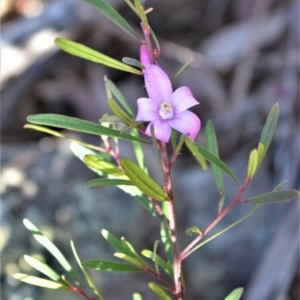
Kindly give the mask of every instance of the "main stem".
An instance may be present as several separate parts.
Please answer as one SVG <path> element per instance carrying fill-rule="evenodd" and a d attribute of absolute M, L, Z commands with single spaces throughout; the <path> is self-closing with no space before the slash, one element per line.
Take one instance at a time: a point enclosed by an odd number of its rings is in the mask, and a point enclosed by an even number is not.
<path fill-rule="evenodd" d="M 182 300 L 184 294 L 181 283 L 181 260 L 179 259 L 179 255 L 177 237 L 176 222 L 175 215 L 174 202 L 172 192 L 172 186 L 170 170 L 170 164 L 168 160 L 166 145 L 165 143 L 162 143 L 162 153 L 163 167 L 165 175 L 165 188 L 170 200 L 168 201 L 169 219 L 169 227 L 171 234 L 171 239 L 173 254 L 174 281 L 174 286 L 175 290 L 173 292 L 176 300 Z"/>

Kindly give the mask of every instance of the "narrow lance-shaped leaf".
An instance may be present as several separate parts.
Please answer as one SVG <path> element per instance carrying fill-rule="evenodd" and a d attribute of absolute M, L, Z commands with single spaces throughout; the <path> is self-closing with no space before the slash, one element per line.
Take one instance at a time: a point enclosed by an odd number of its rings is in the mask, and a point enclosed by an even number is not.
<path fill-rule="evenodd" d="M 116 116 L 122 121 L 126 124 L 130 126 L 132 126 L 136 123 L 135 122 L 115 101 L 111 98 L 109 98 L 108 101 L 108 106 L 109 106 L 111 110 L 114 114 Z"/>
<path fill-rule="evenodd" d="M 139 262 L 142 266 L 147 266 L 146 262 L 145 262 L 135 250 L 131 243 L 128 241 L 123 237 L 122 236 L 121 240 L 123 244 L 132 257 L 135 257 Z"/>
<path fill-rule="evenodd" d="M 136 157 L 139 167 L 143 170 L 148 174 L 148 172 L 147 167 L 145 163 L 144 152 L 142 146 L 142 144 L 137 142 L 133 142 L 133 146 Z M 138 136 L 138 131 L 137 129 L 133 129 L 132 131 L 132 135 L 137 136 Z"/>
<path fill-rule="evenodd" d="M 300 196 L 300 193 L 296 190 L 291 190 L 293 189 L 289 190 L 285 190 L 273 192 L 268 193 L 251 198 L 243 201 L 245 203 L 265 204 L 272 203 L 277 203 L 290 201 L 294 200 L 298 200 Z"/>
<path fill-rule="evenodd" d="M 89 285 L 92 289 L 94 293 L 98 298 L 100 300 L 105 300 L 99 291 L 91 278 L 84 268 L 80 259 L 78 255 L 74 244 L 72 240 L 71 243 L 70 241 L 72 251 L 79 266 L 85 278 Z"/>
<path fill-rule="evenodd" d="M 150 289 L 151 290 L 162 300 L 172 300 L 172 298 L 165 292 L 164 287 L 158 284 L 154 283 L 149 283 L 148 285 Z"/>
<path fill-rule="evenodd" d="M 192 58 L 186 62 L 176 73 L 172 78 L 172 82 L 173 81 L 183 72 L 194 59 Z"/>
<path fill-rule="evenodd" d="M 133 272 L 142 271 L 142 269 L 138 267 L 123 263 L 116 262 L 112 261 L 100 260 L 91 260 L 83 262 L 83 264 L 85 267 L 97 270 L 106 271 L 126 272 Z"/>
<path fill-rule="evenodd" d="M 161 224 L 160 233 L 161 239 L 164 245 L 164 249 L 167 255 L 168 259 L 172 262 L 173 262 L 173 255 L 171 237 L 171 233 L 166 220 L 164 220 Z"/>
<path fill-rule="evenodd" d="M 61 281 L 61 276 L 44 262 L 40 260 L 30 256 L 26 255 L 24 255 L 24 258 L 26 262 L 34 268 L 50 278 L 51 279 L 55 281 Z"/>
<path fill-rule="evenodd" d="M 158 164 L 159 164 L 160 168 L 161 171 L 165 181 L 166 181 L 165 175 L 166 176 L 164 171 L 163 168 L 161 156 L 161 152 L 158 149 L 158 145 L 156 137 L 155 139 L 154 130 L 154 125 L 151 125 L 150 129 L 152 141 L 154 147 L 157 160 Z"/>
<path fill-rule="evenodd" d="M 207 163 L 205 159 L 199 152 L 197 149 L 197 147 L 188 139 L 186 139 L 185 142 L 186 145 L 196 159 L 197 161 L 203 169 L 203 170 L 207 170 L 209 169 Z"/>
<path fill-rule="evenodd" d="M 173 271 L 169 264 L 161 257 L 153 252 L 149 250 L 146 249 L 142 251 L 142 255 L 156 262 L 172 279 L 173 277 Z"/>
<path fill-rule="evenodd" d="M 128 185 L 133 185 L 131 181 L 127 180 L 119 179 L 114 179 L 100 178 L 96 178 L 98 179 L 94 179 L 86 183 L 86 187 L 90 188 L 94 187 L 105 186 L 111 186 Z"/>
<path fill-rule="evenodd" d="M 138 75 L 143 75 L 142 71 L 132 67 L 124 63 L 114 59 L 104 54 L 99 52 L 79 43 L 69 40 L 61 38 L 56 38 L 55 42 L 59 48 L 66 52 L 70 54 L 87 60 L 107 66 L 116 69 Z"/>
<path fill-rule="evenodd" d="M 138 268 L 143 268 L 144 265 L 139 262 L 139 260 L 134 257 L 123 253 L 117 252 L 113 254 L 115 255 L 114 256 L 118 257 L 119 258 L 129 262 L 136 266 L 140 267 Z"/>
<path fill-rule="evenodd" d="M 122 16 L 112 7 L 104 1 L 102 0 L 82 0 L 92 5 L 97 9 L 110 20 L 130 35 L 134 37 L 134 38 L 138 38 L 137 34 L 134 30 Z"/>
<path fill-rule="evenodd" d="M 148 22 L 147 17 L 144 10 L 143 6 L 141 4 L 140 0 L 134 0 L 134 2 L 135 8 L 138 13 L 139 18 L 140 16 L 141 21 L 143 21 L 147 26 L 148 24 Z"/>
<path fill-rule="evenodd" d="M 102 235 L 113 247 L 121 252 L 125 252 L 127 250 L 124 247 L 123 243 L 115 236 L 110 232 L 104 229 L 101 232 Z"/>
<path fill-rule="evenodd" d="M 261 163 L 267 151 L 275 131 L 276 126 L 278 121 L 279 113 L 279 105 L 277 102 L 272 108 L 268 116 L 261 135 L 260 139 L 260 143 L 262 143 L 264 147 L 264 151 L 262 156 L 261 154 L 260 160 L 258 162 L 258 166 Z"/>
<path fill-rule="evenodd" d="M 136 114 L 134 110 L 133 110 L 124 96 L 114 83 L 111 81 L 105 76 L 104 79 L 105 84 L 108 89 L 109 89 L 119 102 L 129 114 L 130 116 L 134 118 Z M 109 98 L 109 95 L 108 96 Z"/>
<path fill-rule="evenodd" d="M 122 61 L 127 64 L 138 68 L 140 69 L 144 69 L 145 67 L 141 62 L 135 59 L 129 57 L 125 57 L 121 59 L 123 60 Z"/>
<path fill-rule="evenodd" d="M 27 121 L 31 123 L 59 128 L 82 132 L 94 135 L 101 135 L 118 138 L 134 141 L 137 141 L 143 143 L 150 144 L 149 142 L 140 138 L 123 133 L 120 133 L 119 131 L 102 126 L 100 124 L 72 117 L 62 116 L 64 115 L 50 114 L 38 114 L 36 115 L 31 115 L 27 117 Z"/>
<path fill-rule="evenodd" d="M 204 147 L 201 145 L 197 143 L 190 140 L 191 139 L 186 139 L 185 144 L 186 142 L 187 146 L 192 145 L 196 147 L 197 151 L 207 160 L 213 164 L 214 164 L 217 166 L 228 175 L 236 181 L 239 186 L 240 186 L 239 182 L 237 178 L 232 171 L 226 164 L 213 154 Z"/>
<path fill-rule="evenodd" d="M 157 200 L 162 201 L 168 200 L 168 196 L 166 192 L 150 177 L 140 168 L 127 158 L 123 158 L 121 161 L 121 164 L 124 170 L 125 174 L 129 177 L 133 184 L 139 188 L 142 192 L 151 197 L 152 197 Z"/>
<path fill-rule="evenodd" d="M 23 282 L 33 285 L 45 288 L 52 289 L 65 289 L 69 290 L 72 289 L 68 286 L 61 283 L 56 282 L 33 276 L 27 275 L 29 274 L 18 273 L 13 275 L 14 278 Z"/>
<path fill-rule="evenodd" d="M 215 133 L 214 127 L 211 120 L 209 120 L 206 125 L 205 131 L 208 150 L 218 158 L 219 158 L 219 154 L 216 136 Z M 226 195 L 224 182 L 221 170 L 217 165 L 213 164 L 212 165 L 212 170 L 216 184 L 217 188 L 218 189 L 220 193 L 219 207 L 219 211 L 220 213 L 222 209 L 224 204 L 225 198 Z"/>
<path fill-rule="evenodd" d="M 23 219 L 23 223 L 25 226 L 31 233 L 36 240 L 49 251 L 62 266 L 74 279 L 77 283 L 79 282 L 76 274 L 73 270 L 70 264 L 66 259 L 65 257 L 57 247 L 46 237 L 45 237 L 39 229 L 27 219 Z"/>
<path fill-rule="evenodd" d="M 122 259 L 129 261 L 134 264 L 139 266 L 140 267 L 147 266 L 147 265 L 141 258 L 134 249 L 133 247 L 124 237 L 120 240 L 115 236 L 113 234 L 106 230 L 102 230 L 101 232 L 103 236 L 113 247 L 117 249 L 121 253 L 115 253 L 114 255 Z"/>
<path fill-rule="evenodd" d="M 241 288 L 237 288 L 230 293 L 224 300 L 239 300 L 241 297 L 243 293 L 244 289 L 240 287 Z"/>
<path fill-rule="evenodd" d="M 95 145 L 86 143 L 80 140 L 75 139 L 66 135 L 56 131 L 43 126 L 28 124 L 24 125 L 25 130 L 26 129 L 31 129 L 42 132 L 52 135 L 56 137 L 65 139 L 69 141 L 86 147 L 92 149 L 99 151 L 99 147 Z"/>
<path fill-rule="evenodd" d="M 250 154 L 249 157 L 247 172 L 247 177 L 248 179 L 252 179 L 257 169 L 258 165 L 258 153 L 257 149 L 253 149 Z"/>
<path fill-rule="evenodd" d="M 187 229 L 186 229 L 185 233 L 190 236 L 192 236 L 193 233 L 196 233 L 197 235 L 201 235 L 202 233 L 200 229 L 198 227 L 194 226 L 189 228 Z"/>
<path fill-rule="evenodd" d="M 92 168 L 103 172 L 114 176 L 120 178 L 118 179 L 122 179 L 129 180 L 129 179 L 123 172 L 123 171 L 116 166 L 111 163 L 105 161 L 94 155 L 85 155 L 83 159 L 83 160 L 88 166 Z"/>

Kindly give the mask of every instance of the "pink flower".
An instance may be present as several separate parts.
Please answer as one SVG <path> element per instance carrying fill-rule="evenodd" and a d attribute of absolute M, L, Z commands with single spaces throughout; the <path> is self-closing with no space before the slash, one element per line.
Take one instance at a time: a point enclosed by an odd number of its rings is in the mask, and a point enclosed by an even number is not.
<path fill-rule="evenodd" d="M 173 92 L 172 86 L 169 78 L 165 72 L 158 66 L 150 63 L 149 55 L 145 46 L 141 46 L 141 61 L 145 66 L 144 73 L 145 85 L 149 98 L 140 98 L 137 100 L 138 110 L 136 121 L 141 121 L 150 122 L 146 129 L 145 133 L 150 136 L 151 136 L 150 126 L 154 125 L 154 134 L 157 139 L 167 143 L 170 139 L 172 128 L 188 136 L 193 140 L 196 136 L 200 129 L 201 123 L 199 118 L 193 113 L 186 110 L 195 105 L 199 104 L 197 100 L 195 100 L 189 88 L 185 86 L 179 88 Z"/>

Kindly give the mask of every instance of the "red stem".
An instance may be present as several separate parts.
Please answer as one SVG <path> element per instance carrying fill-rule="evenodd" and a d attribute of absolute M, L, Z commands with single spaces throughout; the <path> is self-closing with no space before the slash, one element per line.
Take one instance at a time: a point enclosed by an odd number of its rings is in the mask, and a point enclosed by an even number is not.
<path fill-rule="evenodd" d="M 173 293 L 176 300 L 183 300 L 183 291 L 181 283 L 181 260 L 179 259 L 179 255 L 177 237 L 177 232 L 176 227 L 175 216 L 174 203 L 172 193 L 172 186 L 171 181 L 170 166 L 167 153 L 166 145 L 164 142 L 161 144 L 162 148 L 162 155 L 163 167 L 165 175 L 165 188 L 170 200 L 168 201 L 169 209 L 169 227 L 171 234 L 171 239 L 173 254 L 174 281 L 174 285 L 175 289 Z"/>
<path fill-rule="evenodd" d="M 77 295 L 81 296 L 85 299 L 88 300 L 92 300 L 84 291 L 74 286 L 72 287 L 72 291 L 74 291 Z"/>

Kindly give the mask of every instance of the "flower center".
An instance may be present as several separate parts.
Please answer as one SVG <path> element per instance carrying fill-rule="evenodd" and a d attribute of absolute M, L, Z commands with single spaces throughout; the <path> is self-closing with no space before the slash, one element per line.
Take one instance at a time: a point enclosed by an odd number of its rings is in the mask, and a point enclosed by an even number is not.
<path fill-rule="evenodd" d="M 173 108 L 170 103 L 169 103 L 165 101 L 165 102 L 161 104 L 161 107 L 159 111 L 159 114 L 163 120 L 165 120 L 173 118 L 174 114 L 173 112 Z"/>

